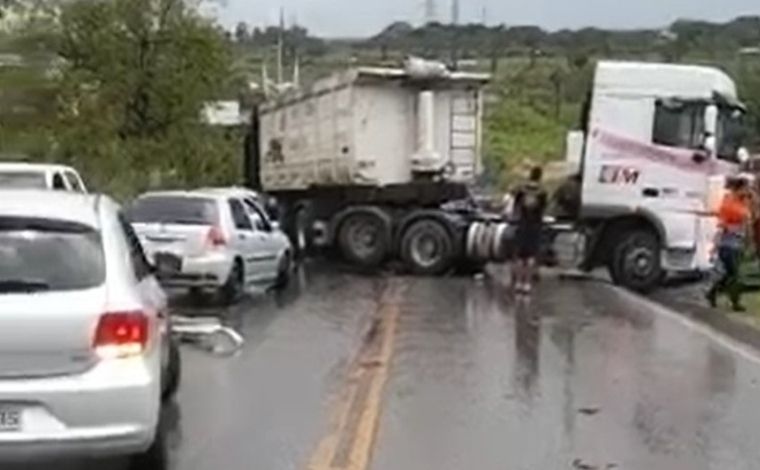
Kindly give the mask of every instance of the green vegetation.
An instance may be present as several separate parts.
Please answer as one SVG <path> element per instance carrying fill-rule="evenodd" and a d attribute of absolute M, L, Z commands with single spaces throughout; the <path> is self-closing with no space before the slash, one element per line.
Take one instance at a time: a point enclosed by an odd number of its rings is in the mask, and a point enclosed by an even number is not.
<path fill-rule="evenodd" d="M 101 2 L 74 0 L 38 13 L 20 29 L 7 35 L 8 46 L 21 53 L 15 66 L 4 67 L 0 79 L 9 85 L 5 94 L 12 119 L 3 119 L 2 145 L 5 152 L 23 154 L 35 159 L 50 159 L 72 163 L 81 168 L 94 187 L 121 196 L 127 196 L 153 185 L 170 186 L 235 182 L 241 146 L 239 137 L 201 124 L 199 118 L 204 102 L 223 96 L 228 89 L 232 59 L 229 45 L 222 31 L 180 0 L 116 0 Z"/>

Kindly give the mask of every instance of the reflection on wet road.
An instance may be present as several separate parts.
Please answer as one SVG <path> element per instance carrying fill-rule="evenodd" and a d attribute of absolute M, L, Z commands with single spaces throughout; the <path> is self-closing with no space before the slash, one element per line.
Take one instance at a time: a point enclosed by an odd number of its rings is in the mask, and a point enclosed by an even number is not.
<path fill-rule="evenodd" d="M 389 363 L 366 361 L 359 366 L 383 371 L 381 403 L 360 399 L 361 406 L 377 406 L 377 435 L 372 434 L 370 468 L 375 470 L 550 469 L 758 469 L 760 453 L 755 434 L 760 425 L 760 365 L 752 354 L 744 354 L 628 295 L 598 283 L 546 279 L 531 302 L 513 302 L 488 286 L 466 278 L 440 279 L 370 278 L 312 268 L 295 288 L 279 296 L 260 295 L 229 311 L 219 312 L 184 298 L 177 307 L 186 315 L 220 314 L 246 336 L 245 350 L 233 358 L 217 358 L 186 347 L 183 385 L 175 407 L 167 410 L 172 468 L 182 470 L 305 469 L 330 428 L 347 383 L 352 383 L 356 362 L 375 317 L 389 301 L 384 295 L 390 284 L 404 286 L 393 299 L 394 335 L 377 334 L 379 341 L 393 342 Z M 347 458 L 340 467 L 362 470 Z M 97 470 L 119 469 L 118 465 L 98 464 Z"/>

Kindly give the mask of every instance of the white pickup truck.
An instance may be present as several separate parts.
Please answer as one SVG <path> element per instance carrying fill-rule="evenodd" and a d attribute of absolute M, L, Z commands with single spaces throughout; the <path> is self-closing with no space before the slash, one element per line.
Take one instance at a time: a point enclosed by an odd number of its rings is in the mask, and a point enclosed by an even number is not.
<path fill-rule="evenodd" d="M 77 171 L 68 166 L 55 164 L 4 162 L 0 162 L 0 189 L 47 189 L 83 193 L 87 193 L 87 189 Z"/>

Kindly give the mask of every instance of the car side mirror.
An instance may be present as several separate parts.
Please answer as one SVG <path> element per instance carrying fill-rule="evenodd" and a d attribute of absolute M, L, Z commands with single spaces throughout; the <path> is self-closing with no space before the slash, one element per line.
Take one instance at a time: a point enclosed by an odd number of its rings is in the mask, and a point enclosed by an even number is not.
<path fill-rule="evenodd" d="M 279 231 L 281 230 L 281 226 L 279 222 L 275 221 L 272 221 L 271 224 L 272 231 Z"/>

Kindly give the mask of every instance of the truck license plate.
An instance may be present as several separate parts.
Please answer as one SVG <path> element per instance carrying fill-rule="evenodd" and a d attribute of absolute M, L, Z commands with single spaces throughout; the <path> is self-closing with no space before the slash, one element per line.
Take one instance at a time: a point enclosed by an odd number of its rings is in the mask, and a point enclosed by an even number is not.
<path fill-rule="evenodd" d="M 20 409 L 0 406 L 0 432 L 11 432 L 20 431 L 22 427 L 22 419 L 21 421 L 22 414 Z"/>

